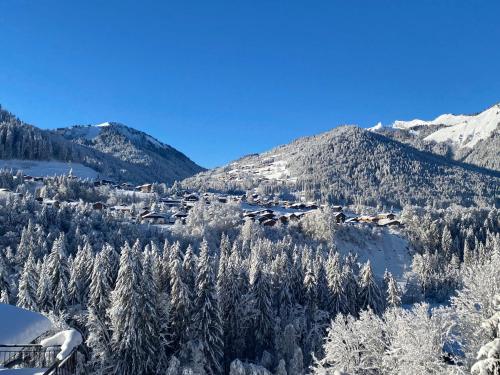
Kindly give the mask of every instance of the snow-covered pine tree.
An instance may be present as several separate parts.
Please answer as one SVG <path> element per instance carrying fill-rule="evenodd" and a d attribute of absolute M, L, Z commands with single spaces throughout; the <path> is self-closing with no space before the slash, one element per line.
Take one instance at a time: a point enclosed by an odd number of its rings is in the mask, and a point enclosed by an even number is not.
<path fill-rule="evenodd" d="M 205 369 L 209 375 L 214 375 L 222 373 L 223 341 L 222 337 L 223 333 L 216 288 L 213 265 L 210 259 L 208 244 L 204 238 L 201 246 L 198 261 L 196 284 L 195 314 L 196 334 L 197 339 L 202 345 L 205 358 Z"/>
<path fill-rule="evenodd" d="M 196 285 L 197 265 L 197 258 L 194 253 L 192 246 L 188 245 L 184 255 L 183 264 L 182 262 L 183 278 L 185 283 L 190 291 L 195 290 Z"/>
<path fill-rule="evenodd" d="M 133 375 L 146 373 L 146 364 L 149 357 L 149 354 L 142 344 L 143 336 L 143 325 L 141 320 L 143 307 L 143 303 L 141 281 L 142 270 L 140 256 L 136 244 L 132 248 L 126 243 L 121 252 L 120 263 L 116 285 L 111 295 L 111 303 L 109 312 L 112 334 L 111 346 L 113 358 L 114 373 L 126 375 Z"/>
<path fill-rule="evenodd" d="M 31 251 L 25 262 L 19 282 L 18 295 L 17 305 L 23 308 L 30 310 L 37 310 L 37 282 L 38 276 L 36 270 L 36 266 L 33 254 Z"/>
<path fill-rule="evenodd" d="M 38 311 L 47 312 L 53 309 L 52 303 L 53 299 L 52 294 L 51 284 L 50 280 L 48 256 L 45 256 L 41 264 L 37 288 L 37 299 Z"/>
<path fill-rule="evenodd" d="M 93 252 L 90 244 L 87 240 L 82 248 L 79 246 L 70 271 L 70 279 L 68 289 L 68 296 L 70 304 L 75 305 L 80 305 L 85 306 L 86 304 L 89 291 L 90 277 L 93 266 L 92 257 Z"/>
<path fill-rule="evenodd" d="M 249 296 L 251 320 L 252 324 L 252 333 L 255 340 L 253 353 L 258 357 L 266 350 L 272 347 L 271 338 L 272 331 L 274 324 L 271 295 L 271 286 L 269 280 L 269 276 L 264 272 L 262 263 L 257 259 L 253 259 L 257 263 L 252 264 L 253 271 L 250 288 Z"/>
<path fill-rule="evenodd" d="M 54 241 L 51 252 L 47 259 L 48 264 L 47 269 L 51 294 L 50 306 L 52 307 L 56 313 L 60 313 L 66 307 L 67 299 L 67 287 L 69 280 L 69 269 L 66 254 L 66 242 L 64 233 L 61 233 L 58 238 Z M 65 300 L 57 300 L 58 297 Z"/>
<path fill-rule="evenodd" d="M 500 375 L 500 295 L 496 295 L 493 299 L 492 304 L 492 308 L 495 312 L 493 316 L 487 320 L 482 324 L 482 328 L 490 333 L 491 340 L 482 346 L 479 350 L 477 357 L 478 361 L 472 366 L 471 371 L 473 375 Z"/>
<path fill-rule="evenodd" d="M 111 292 L 106 267 L 105 253 L 101 252 L 95 258 L 91 276 L 90 289 L 88 299 L 88 310 L 86 326 L 88 332 L 86 342 L 92 351 L 92 363 L 95 370 L 99 373 L 103 371 L 111 354 L 109 348 L 111 340 L 111 333 L 109 329 L 109 319 L 107 315 L 107 310 L 110 304 L 109 297 Z"/>
<path fill-rule="evenodd" d="M 377 314 L 381 313 L 383 309 L 383 303 L 380 289 L 374 276 L 369 259 L 366 264 L 362 268 L 360 272 L 359 281 L 359 304 L 361 309 L 366 309 L 370 308 Z"/>
<path fill-rule="evenodd" d="M 391 273 L 388 274 L 387 289 L 387 298 L 386 302 L 388 307 L 397 307 L 401 306 L 401 292 L 399 287 L 396 281 Z"/>
<path fill-rule="evenodd" d="M 172 256 L 172 261 L 170 265 L 170 300 L 169 329 L 169 345 L 176 351 L 185 346 L 192 335 L 193 311 L 193 297 L 191 289 L 185 283 L 183 277 L 182 261 L 179 246 L 172 250 L 178 253 Z"/>
<path fill-rule="evenodd" d="M 10 294 L 9 279 L 10 272 L 5 253 L 2 251 L 0 251 L 0 292 L 6 291 L 5 292 L 5 293 Z"/>
<path fill-rule="evenodd" d="M 166 368 L 167 364 L 166 351 L 166 337 L 161 336 L 162 317 L 162 308 L 159 290 L 155 276 L 154 263 L 155 259 L 151 249 L 144 252 L 142 264 L 142 276 L 141 280 L 142 292 L 142 306 L 141 315 L 138 322 L 141 326 L 141 345 L 146 354 L 143 365 L 146 373 L 153 373 L 158 369 Z"/>
<path fill-rule="evenodd" d="M 349 313 L 345 291 L 344 280 L 344 275 L 341 268 L 339 253 L 332 250 L 329 253 L 327 261 L 326 272 L 327 282 L 329 290 L 329 303 L 327 311 L 329 312 L 331 318 L 333 318 L 339 313 Z"/>

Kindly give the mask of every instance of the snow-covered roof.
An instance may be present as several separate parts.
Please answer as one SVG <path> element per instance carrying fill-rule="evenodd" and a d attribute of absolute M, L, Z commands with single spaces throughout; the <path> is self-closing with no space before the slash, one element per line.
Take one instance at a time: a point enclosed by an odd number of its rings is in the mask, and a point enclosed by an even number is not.
<path fill-rule="evenodd" d="M 29 343 L 52 328 L 52 324 L 48 318 L 38 313 L 27 310 L 11 305 L 0 303 L 0 344 L 7 345 L 24 344 Z"/>

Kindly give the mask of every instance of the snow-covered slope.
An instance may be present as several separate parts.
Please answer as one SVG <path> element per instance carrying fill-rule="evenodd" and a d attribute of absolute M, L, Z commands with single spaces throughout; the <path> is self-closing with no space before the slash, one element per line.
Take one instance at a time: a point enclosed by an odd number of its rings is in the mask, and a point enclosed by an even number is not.
<path fill-rule="evenodd" d="M 440 143 L 447 143 L 456 148 L 472 148 L 480 141 L 491 137 L 494 132 L 498 132 L 500 121 L 500 104 L 498 104 L 476 115 L 462 115 L 444 114 L 431 121 L 414 120 L 408 121 L 394 121 L 393 128 L 408 130 L 424 126 L 441 126 L 423 139 L 426 141 L 432 141 Z"/>
<path fill-rule="evenodd" d="M 344 255 L 351 253 L 357 255 L 359 261 L 363 263 L 370 260 L 374 273 L 381 278 L 386 270 L 390 271 L 398 281 L 403 280 L 404 273 L 411 268 L 411 262 L 410 247 L 408 242 L 396 229 L 384 228 L 373 226 L 342 226 L 337 232 L 335 238 L 336 248 Z"/>
<path fill-rule="evenodd" d="M 58 161 L 44 161 L 11 159 L 13 160 L 0 160 L 0 169 L 9 169 L 15 171 L 21 170 L 25 174 L 33 176 L 53 176 L 68 175 L 71 171 L 73 175 L 77 177 L 95 179 L 100 174 L 91 168 L 90 168 L 79 163 L 64 162 Z"/>
<path fill-rule="evenodd" d="M 138 168 L 150 175 L 149 181 L 172 182 L 176 180 L 181 180 L 203 170 L 182 153 L 172 147 L 161 142 L 145 133 L 116 122 L 106 122 L 96 125 L 80 125 L 57 129 L 57 134 L 74 143 L 96 150 L 128 164 Z"/>

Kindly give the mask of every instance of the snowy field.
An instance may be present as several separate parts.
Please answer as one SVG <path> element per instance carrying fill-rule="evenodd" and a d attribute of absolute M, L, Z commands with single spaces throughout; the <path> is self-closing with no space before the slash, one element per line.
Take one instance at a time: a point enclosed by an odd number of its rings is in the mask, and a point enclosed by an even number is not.
<path fill-rule="evenodd" d="M 22 170 L 24 174 L 35 176 L 45 176 L 64 175 L 68 174 L 71 169 L 72 171 L 73 175 L 82 178 L 87 178 L 94 179 L 98 177 L 98 172 L 90 168 L 78 163 L 71 163 L 56 161 L 47 161 L 19 160 L 13 159 L 11 160 L 0 160 L 0 169 L 11 169 L 15 171 Z"/>
<path fill-rule="evenodd" d="M 346 255 L 350 252 L 358 255 L 358 260 L 362 263 L 370 260 L 374 272 L 377 276 L 382 277 L 386 269 L 391 272 L 397 281 L 403 281 L 403 275 L 411 266 L 411 257 L 409 253 L 409 245 L 406 239 L 403 238 L 398 231 L 390 228 L 383 228 L 371 226 L 345 226 L 337 232 L 335 243 L 340 253 Z"/>

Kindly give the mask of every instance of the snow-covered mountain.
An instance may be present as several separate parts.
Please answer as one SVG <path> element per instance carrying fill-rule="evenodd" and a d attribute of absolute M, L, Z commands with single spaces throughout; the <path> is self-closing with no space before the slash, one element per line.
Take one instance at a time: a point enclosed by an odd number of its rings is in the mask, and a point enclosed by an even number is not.
<path fill-rule="evenodd" d="M 444 157 L 420 150 L 377 133 L 354 126 L 342 126 L 316 136 L 301 138 L 291 143 L 260 154 L 246 156 L 223 167 L 201 173 L 184 181 L 186 187 L 207 188 L 224 191 L 246 191 L 256 189 L 264 193 L 280 195 L 293 194 L 308 200 L 314 199 L 347 204 L 358 203 L 373 206 L 401 206 L 408 203 L 419 205 L 433 204 L 443 206 L 455 203 L 467 206 L 474 204 L 493 204 L 495 200 L 495 188 L 500 182 L 498 173 L 459 163 Z"/>
<path fill-rule="evenodd" d="M 76 171 L 83 171 L 82 177 L 99 176 L 132 183 L 155 182 L 164 182 L 171 183 L 176 180 L 181 180 L 203 170 L 182 153 L 144 133 L 117 123 L 105 123 L 94 126 L 76 126 L 54 130 L 44 130 L 24 123 L 8 112 L 0 108 L 0 165 L 16 168 L 20 165 L 26 165 L 26 161 L 32 161 L 29 165 L 31 174 L 63 173 L 72 168 Z"/>
<path fill-rule="evenodd" d="M 93 149 L 140 168 L 148 173 L 150 181 L 158 181 L 171 182 L 189 177 L 203 170 L 182 153 L 172 147 L 161 142 L 145 133 L 116 122 L 107 122 L 97 125 L 80 125 L 57 129 L 55 133 L 74 143 Z"/>
<path fill-rule="evenodd" d="M 500 170 L 500 104 L 496 104 L 482 112 L 471 115 L 464 115 L 444 114 L 431 121 L 426 121 L 417 119 L 409 121 L 395 121 L 391 127 L 381 127 L 380 124 L 369 129 L 426 150 L 451 157 L 454 159 L 496 170 Z"/>

